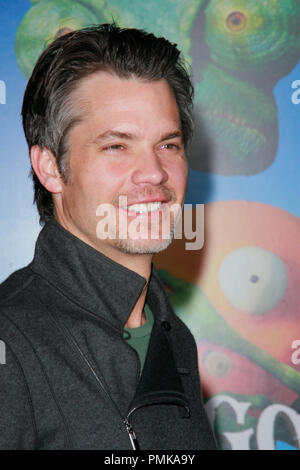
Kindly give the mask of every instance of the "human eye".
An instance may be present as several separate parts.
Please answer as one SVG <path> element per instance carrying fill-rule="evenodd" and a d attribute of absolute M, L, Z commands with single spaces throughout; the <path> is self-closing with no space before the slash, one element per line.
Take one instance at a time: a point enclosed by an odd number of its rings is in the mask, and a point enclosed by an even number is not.
<path fill-rule="evenodd" d="M 125 150 L 125 146 L 121 144 L 109 144 L 109 145 L 104 146 L 102 150 L 109 153 L 113 153 L 120 152 Z"/>
<path fill-rule="evenodd" d="M 165 142 L 160 145 L 160 149 L 163 151 L 170 152 L 178 152 L 182 149 L 182 145 L 180 143 L 176 142 Z"/>
<path fill-rule="evenodd" d="M 163 144 L 161 147 L 162 149 L 169 150 L 177 149 L 179 147 L 175 144 L 171 143 L 165 143 L 167 144 Z"/>

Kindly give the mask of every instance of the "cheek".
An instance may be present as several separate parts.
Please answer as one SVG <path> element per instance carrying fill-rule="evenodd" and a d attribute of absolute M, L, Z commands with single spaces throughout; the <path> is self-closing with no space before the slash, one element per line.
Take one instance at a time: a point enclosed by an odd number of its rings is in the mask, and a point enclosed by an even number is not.
<path fill-rule="evenodd" d="M 73 171 L 70 172 L 70 178 L 65 188 L 64 196 L 65 205 L 69 205 L 69 209 L 78 214 L 83 212 L 87 213 L 91 213 L 95 212 L 99 193 L 101 186 L 98 181 L 96 172 L 90 166 L 73 167 Z"/>
<path fill-rule="evenodd" d="M 105 161 L 102 158 L 101 162 L 98 162 L 90 167 L 84 178 L 83 187 L 85 198 L 88 199 L 89 203 L 95 207 L 102 203 L 114 204 L 118 194 L 122 191 L 125 177 L 127 175 L 128 169 L 124 163 L 117 162 Z"/>

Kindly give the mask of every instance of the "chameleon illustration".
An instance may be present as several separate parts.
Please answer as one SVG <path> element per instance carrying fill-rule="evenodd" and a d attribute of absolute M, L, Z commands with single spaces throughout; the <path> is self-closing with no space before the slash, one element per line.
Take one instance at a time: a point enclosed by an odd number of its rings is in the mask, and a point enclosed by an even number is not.
<path fill-rule="evenodd" d="M 27 11 L 20 24 L 16 36 L 15 50 L 18 63 L 25 77 L 28 78 L 38 57 L 51 41 L 61 35 L 79 28 L 93 24 L 115 21 L 121 27 L 133 27 L 147 30 L 159 36 L 165 36 L 173 42 L 179 44 L 188 62 L 192 62 L 188 53 L 191 47 L 190 33 L 195 16 L 203 0 L 184 1 L 176 0 L 170 0 L 166 2 L 161 2 L 157 0 L 152 0 L 145 2 L 138 0 L 53 0 L 35 0 L 32 7 Z"/>
<path fill-rule="evenodd" d="M 202 120 L 196 128 L 196 136 L 191 154 L 191 166 L 197 170 L 229 175 L 249 175 L 258 173 L 269 167 L 276 155 L 278 138 L 278 128 L 277 109 L 273 94 L 273 89 L 278 80 L 290 72 L 295 66 L 300 57 L 300 4 L 298 0 L 264 0 L 257 2 L 250 0 L 209 0 L 196 22 L 193 33 L 193 68 L 196 79 L 196 98 L 197 114 Z M 203 142 L 208 140 L 208 149 L 203 148 Z M 199 81 L 198 70 L 204 80 Z M 201 31 L 199 25 L 204 25 Z"/>
<path fill-rule="evenodd" d="M 168 294 L 175 313 L 188 327 L 196 340 L 202 389 L 206 404 L 213 412 L 213 420 L 217 437 L 221 439 L 220 446 L 227 449 L 223 434 L 233 433 L 231 442 L 243 448 L 244 441 L 238 444 L 233 436 L 247 436 L 252 428 L 253 434 L 248 444 L 251 449 L 260 448 L 268 439 L 260 435 L 261 426 L 268 428 L 269 443 L 273 435 L 273 448 L 277 440 L 300 449 L 300 364 L 292 358 L 295 350 L 293 343 L 299 336 L 299 321 L 300 311 L 298 297 L 298 288 L 300 281 L 300 251 L 298 242 L 300 235 L 299 217 L 277 207 L 259 202 L 241 201 L 220 201 L 204 205 L 204 244 L 202 250 L 186 250 L 187 238 L 175 239 L 167 250 L 155 255 L 154 262 Z M 250 405 L 243 415 L 243 419 L 237 419 L 237 411 L 244 409 L 245 403 Z M 277 410 L 279 417 L 271 418 L 272 410 Z M 282 417 L 279 410 L 283 410 L 286 414 Z M 294 422 L 292 426 L 290 416 Z"/>
<path fill-rule="evenodd" d="M 139 1 L 135 0 L 32 0 L 32 6 L 21 21 L 16 36 L 15 50 L 18 63 L 25 77 L 28 78 L 39 55 L 52 40 L 75 29 L 93 24 L 114 21 L 121 26 L 141 28 L 175 42 L 183 52 L 187 62 L 192 66 L 195 87 L 196 119 L 195 137 L 189 153 L 190 165 L 195 170 L 226 175 L 251 175 L 261 172 L 270 166 L 276 156 L 278 140 L 278 125 L 277 108 L 273 94 L 273 89 L 279 79 L 291 71 L 300 57 L 300 4 L 298 0 L 264 0 L 257 2 L 250 0 L 170 0 L 162 2 L 158 0 Z"/>
<path fill-rule="evenodd" d="M 300 375 L 295 369 L 279 361 L 249 341 L 244 339 L 234 330 L 229 325 L 218 313 L 209 300 L 199 287 L 195 285 L 175 277 L 165 270 L 159 270 L 159 275 L 162 280 L 169 288 L 169 297 L 175 312 L 187 325 L 198 342 L 207 341 L 220 345 L 237 352 L 241 352 L 244 356 L 262 367 L 281 382 L 289 388 L 299 394 L 300 386 Z"/>
<path fill-rule="evenodd" d="M 248 402 L 250 406 L 250 411 L 246 413 L 245 419 L 242 426 L 236 424 L 236 418 L 226 406 L 220 408 L 213 423 L 214 428 L 220 447 L 225 450 L 228 445 L 222 436 L 229 432 L 245 431 L 250 428 L 255 429 L 257 426 L 259 414 L 270 405 L 275 404 L 272 396 L 273 388 L 281 386 L 282 397 L 292 407 L 297 406 L 293 402 L 299 393 L 300 387 L 300 375 L 298 371 L 275 358 L 238 334 L 217 311 L 199 286 L 175 277 L 169 271 L 159 269 L 159 276 L 167 288 L 170 301 L 176 314 L 188 327 L 196 340 L 198 349 L 199 367 L 205 398 L 218 397 L 211 389 L 207 394 L 206 386 L 203 382 L 205 369 L 215 376 L 215 381 L 227 374 L 231 377 L 228 381 L 228 388 L 219 395 L 230 397 L 241 403 Z M 273 431 L 282 440 L 287 442 L 291 437 L 294 442 L 294 437 L 287 423 L 283 421 L 275 426 Z M 257 379 L 256 385 L 258 389 L 264 389 L 264 393 L 242 394 L 233 393 L 238 387 L 238 382 L 246 381 L 246 388 Z M 237 374 L 233 375 L 231 370 L 234 356 L 238 356 L 237 365 Z M 250 442 L 250 448 L 255 449 L 257 445 L 253 436 Z M 220 354 L 220 348 L 227 353 Z M 260 370 L 265 374 L 260 376 Z"/>

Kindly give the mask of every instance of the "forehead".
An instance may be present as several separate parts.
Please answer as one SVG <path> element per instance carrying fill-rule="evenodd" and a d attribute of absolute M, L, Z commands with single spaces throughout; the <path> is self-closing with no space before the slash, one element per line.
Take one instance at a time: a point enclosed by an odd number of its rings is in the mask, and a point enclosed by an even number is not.
<path fill-rule="evenodd" d="M 135 77 L 127 78 L 120 78 L 116 74 L 105 71 L 100 71 L 82 79 L 75 91 L 73 95 L 73 105 L 78 102 L 78 106 L 84 111 L 87 119 L 96 119 L 101 122 L 109 120 L 113 121 L 117 120 L 130 122 L 131 119 L 137 120 L 141 125 L 143 120 L 146 126 L 153 115 L 160 125 L 177 125 L 179 128 L 179 113 L 177 103 L 173 92 L 168 82 L 164 79 L 153 81 L 142 80 Z"/>

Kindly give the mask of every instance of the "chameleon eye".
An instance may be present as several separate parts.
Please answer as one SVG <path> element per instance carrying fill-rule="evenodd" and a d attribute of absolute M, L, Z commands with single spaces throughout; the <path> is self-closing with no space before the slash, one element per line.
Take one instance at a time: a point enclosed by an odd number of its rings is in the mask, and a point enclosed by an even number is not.
<path fill-rule="evenodd" d="M 226 23 L 228 27 L 231 31 L 236 32 L 242 31 L 246 27 L 247 23 L 247 18 L 245 14 L 241 12 L 237 11 L 231 13 L 227 16 Z"/>
<path fill-rule="evenodd" d="M 244 246 L 232 251 L 225 256 L 220 266 L 219 273 L 219 281 L 222 292 L 232 305 L 241 312 L 252 315 L 261 315 L 266 314 L 277 307 L 277 306 L 284 298 L 288 282 L 288 276 L 285 264 L 277 255 L 259 246 Z"/>
<path fill-rule="evenodd" d="M 219 378 L 226 376 L 230 372 L 232 365 L 231 361 L 227 354 L 219 351 L 208 351 L 203 358 L 203 362 L 206 369 L 212 376 Z"/>

